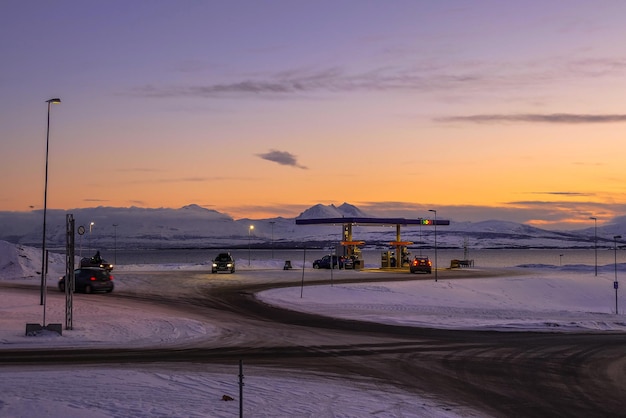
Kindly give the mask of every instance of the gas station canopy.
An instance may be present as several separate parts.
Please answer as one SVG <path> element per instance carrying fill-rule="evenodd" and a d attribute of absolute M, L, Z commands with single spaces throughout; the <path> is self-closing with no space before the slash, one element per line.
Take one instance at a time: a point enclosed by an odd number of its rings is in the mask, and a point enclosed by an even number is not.
<path fill-rule="evenodd" d="M 379 226 L 395 226 L 396 230 L 396 240 L 389 243 L 395 249 L 395 253 L 388 251 L 382 254 L 381 259 L 381 267 L 395 267 L 400 268 L 409 265 L 407 246 L 414 244 L 409 241 L 405 241 L 401 240 L 401 226 L 418 225 L 433 226 L 450 224 L 450 220 L 416 218 L 418 219 L 392 218 L 354 217 L 339 217 L 337 218 L 322 218 L 296 219 L 296 225 L 319 225 L 323 224 L 330 225 L 342 225 L 342 240 L 340 243 L 343 248 L 341 255 L 348 257 L 354 260 L 354 268 L 361 268 L 360 251 L 358 247 L 364 245 L 365 241 L 358 241 L 353 239 L 352 227 L 356 225 Z"/>
<path fill-rule="evenodd" d="M 340 217 L 336 218 L 322 218 L 300 219 L 296 219 L 296 225 L 336 224 L 369 225 L 378 225 L 380 226 L 391 225 L 449 225 L 451 221 L 447 220 L 437 219 L 438 220 L 418 218 L 416 219 L 394 218 L 384 218 L 362 217 Z"/>

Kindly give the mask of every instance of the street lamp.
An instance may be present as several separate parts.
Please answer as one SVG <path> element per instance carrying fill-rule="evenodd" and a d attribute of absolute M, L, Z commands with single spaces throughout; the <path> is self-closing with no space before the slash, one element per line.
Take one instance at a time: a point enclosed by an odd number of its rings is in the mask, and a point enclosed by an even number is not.
<path fill-rule="evenodd" d="M 559 266 L 562 266 L 562 260 L 563 254 L 559 254 Z"/>
<path fill-rule="evenodd" d="M 274 258 L 274 224 L 277 222 L 273 221 L 268 222 L 271 224 L 271 254 L 273 260 Z"/>
<path fill-rule="evenodd" d="M 49 143 L 50 121 L 50 114 L 51 104 L 58 104 L 62 102 L 59 98 L 54 98 L 46 101 L 47 103 L 47 119 L 46 142 L 45 167 L 45 175 L 44 198 L 43 221 L 42 255 L 41 281 L 40 304 L 44 306 L 45 300 L 45 294 L 44 292 L 45 284 L 46 256 L 45 258 L 46 248 L 46 225 L 47 203 L 48 175 L 48 165 Z M 45 305 L 44 307 L 44 313 L 45 311 Z"/>
<path fill-rule="evenodd" d="M 91 223 L 90 221 L 89 232 L 89 242 L 88 246 L 91 252 L 92 249 L 91 246 L 91 239 L 92 229 L 95 224 L 96 223 L 92 221 Z"/>
<path fill-rule="evenodd" d="M 438 265 L 437 254 L 437 211 L 435 210 L 429 210 L 429 212 L 433 212 L 435 216 L 434 223 L 435 230 L 434 228 L 435 236 L 434 234 L 435 240 L 435 281 L 438 281 L 438 274 L 437 269 Z"/>
<path fill-rule="evenodd" d="M 598 273 L 597 256 L 597 217 L 591 217 L 588 219 L 594 220 L 594 242 L 595 262 L 595 275 L 596 277 Z"/>
<path fill-rule="evenodd" d="M 114 228 L 114 264 L 117 265 L 116 256 L 116 248 L 117 234 L 117 230 L 118 224 L 114 224 L 112 225 Z"/>
<path fill-rule="evenodd" d="M 251 252 L 250 245 L 251 237 L 251 233 L 254 228 L 254 225 L 250 225 L 249 228 L 249 241 L 248 246 L 249 260 L 248 264 L 250 267 L 251 261 Z"/>
<path fill-rule="evenodd" d="M 614 261 L 615 269 L 615 278 L 614 282 L 615 296 L 615 310 L 616 316 L 618 313 L 618 290 L 617 269 L 617 247 L 616 245 L 617 239 L 621 239 L 622 237 L 621 235 L 617 235 L 613 237 L 614 239 L 614 245 L 615 263 Z"/>

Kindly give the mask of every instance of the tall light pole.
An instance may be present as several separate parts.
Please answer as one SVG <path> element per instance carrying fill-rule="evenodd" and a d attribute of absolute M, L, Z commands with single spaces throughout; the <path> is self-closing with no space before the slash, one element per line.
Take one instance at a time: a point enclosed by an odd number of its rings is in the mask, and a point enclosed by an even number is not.
<path fill-rule="evenodd" d="M 437 267 L 438 269 L 437 250 L 437 211 L 435 210 L 429 210 L 429 212 L 433 212 L 435 216 L 434 223 L 435 230 L 434 228 L 435 233 L 434 238 L 435 236 L 435 281 L 438 281 L 438 274 Z"/>
<path fill-rule="evenodd" d="M 274 224 L 277 222 L 273 221 L 268 222 L 271 224 L 271 254 L 273 260 L 274 258 Z"/>
<path fill-rule="evenodd" d="M 88 246 L 91 252 L 91 239 L 92 229 L 95 224 L 96 223 L 92 221 L 91 223 L 90 221 L 89 232 L 89 244 Z"/>
<path fill-rule="evenodd" d="M 54 98 L 46 101 L 47 103 L 47 118 L 46 141 L 45 166 L 44 204 L 43 215 L 43 227 L 42 250 L 41 284 L 40 300 L 40 304 L 44 306 L 45 300 L 45 294 L 44 290 L 45 288 L 46 252 L 46 226 L 47 204 L 48 176 L 48 166 L 49 144 L 50 120 L 50 114 L 51 104 L 58 104 L 62 101 L 58 98 Z"/>
<path fill-rule="evenodd" d="M 249 228 L 248 233 L 249 231 L 248 250 L 249 260 L 248 264 L 250 267 L 251 261 L 251 249 L 250 245 L 251 237 L 251 233 L 254 228 L 254 225 L 250 225 Z"/>
<path fill-rule="evenodd" d="M 597 217 L 591 217 L 588 219 L 594 220 L 594 242 L 595 262 L 595 275 L 596 277 L 598 273 L 597 256 Z"/>
<path fill-rule="evenodd" d="M 621 235 L 617 235 L 613 237 L 614 239 L 614 245 L 615 263 L 614 261 L 615 269 L 615 278 L 614 282 L 615 296 L 615 310 L 616 316 L 618 313 L 618 290 L 617 269 L 617 247 L 616 245 L 617 239 L 621 239 L 622 237 Z"/>
<path fill-rule="evenodd" d="M 117 230 L 118 224 L 114 224 L 112 225 L 114 228 L 114 264 L 117 265 L 116 256 L 116 252 Z"/>

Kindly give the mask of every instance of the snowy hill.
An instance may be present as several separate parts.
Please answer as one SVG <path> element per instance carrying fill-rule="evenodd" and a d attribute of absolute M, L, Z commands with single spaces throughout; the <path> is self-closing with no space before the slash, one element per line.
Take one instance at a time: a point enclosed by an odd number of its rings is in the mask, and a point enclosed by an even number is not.
<path fill-rule="evenodd" d="M 164 208 L 149 209 L 134 207 L 123 208 L 101 207 L 68 210 L 47 210 L 47 238 L 48 246 L 59 248 L 65 247 L 66 225 L 66 214 L 72 214 L 75 220 L 75 227 L 84 226 L 86 232 L 83 236 L 76 235 L 76 245 L 112 248 L 232 248 L 250 245 L 257 247 L 297 247 L 302 245 L 323 247 L 333 245 L 342 239 L 342 225 L 295 225 L 295 218 L 243 219 L 236 220 L 224 213 L 192 204 L 178 209 Z M 458 222 L 451 220 L 450 225 L 437 228 L 437 241 L 439 247 L 462 248 L 467 242 L 473 248 L 591 248 L 594 244 L 594 227 L 578 231 L 558 232 L 541 229 L 518 223 L 493 220 L 478 222 Z M 38 210 L 29 212 L 0 212 L 0 239 L 17 244 L 40 247 L 42 239 L 43 212 Z M 302 212 L 297 219 L 357 217 L 373 217 L 353 205 L 345 203 L 339 206 L 318 204 Z M 384 246 L 395 239 L 395 227 L 354 225 L 353 238 L 365 241 L 368 246 Z M 416 246 L 428 247 L 433 245 L 435 231 L 433 226 L 402 226 L 402 239 L 414 242 Z M 598 246 L 610 248 L 613 244 L 613 236 L 619 234 L 626 237 L 626 216 L 598 229 Z"/>
<path fill-rule="evenodd" d="M 318 204 L 302 212 L 297 218 L 302 219 L 338 218 L 345 217 L 368 217 L 372 215 L 367 214 L 355 206 L 347 203 L 344 203 L 338 207 L 332 205 L 326 205 Z"/>

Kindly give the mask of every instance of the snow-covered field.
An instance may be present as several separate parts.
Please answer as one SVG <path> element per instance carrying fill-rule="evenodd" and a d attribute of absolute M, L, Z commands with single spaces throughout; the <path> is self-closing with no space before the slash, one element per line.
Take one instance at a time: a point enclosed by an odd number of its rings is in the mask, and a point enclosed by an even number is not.
<path fill-rule="evenodd" d="M 462 329 L 537 330 L 548 332 L 580 331 L 605 332 L 626 332 L 626 316 L 615 313 L 614 273 L 604 268 L 596 278 L 588 266 L 527 269 L 527 274 L 485 279 L 433 280 L 390 283 L 347 284 L 271 290 L 258 295 L 265 301 L 296 309 L 334 316 L 405 325 Z M 111 366 L 106 368 L 86 366 L 68 368 L 37 366 L 3 367 L 0 383 L 0 417 L 107 417 L 130 416 L 230 417 L 238 415 L 238 401 L 222 401 L 223 394 L 238 399 L 238 371 L 236 367 L 203 365 L 192 368 L 168 364 L 132 368 Z M 481 415 L 462 407 L 429 398 L 427 393 L 422 398 L 372 381 L 345 381 L 336 376 L 304 375 L 286 371 L 245 368 L 244 415 L 256 417 L 444 417 Z M 165 308 L 148 310 L 142 305 L 120 307 L 102 297 L 87 306 L 84 298 L 75 298 L 75 316 L 81 316 L 81 324 L 71 331 L 30 337 L 24 336 L 26 323 L 41 323 L 43 312 L 39 299 L 12 289 L 0 289 L 0 350 L 12 348 L 122 345 L 135 347 L 167 344 L 211 337 L 215 332 L 214 326 L 198 318 L 180 318 Z M 0 242 L 0 281 L 37 284 L 40 265 L 39 250 Z M 47 323 L 63 322 L 64 304 L 62 294 L 49 292 L 46 307 Z M 49 276 L 55 278 L 63 274 L 63 258 L 52 257 Z M 271 274 L 276 268 L 274 264 L 260 265 L 253 262 L 251 267 Z M 180 265 L 162 268 L 195 269 L 199 267 Z M 245 262 L 237 274 L 246 275 Z M 120 266 L 122 270 L 133 270 L 134 266 Z M 124 287 L 133 283 L 117 283 Z M 617 295 L 619 304 L 622 290 Z"/>

